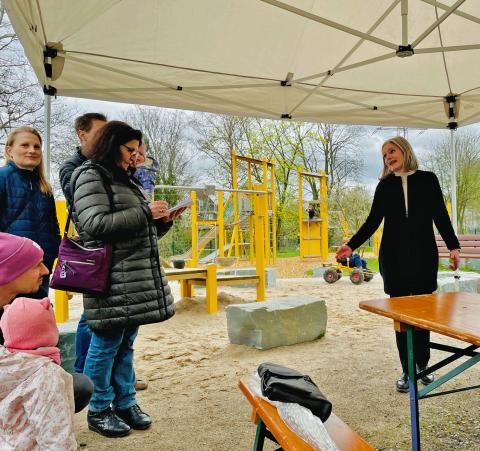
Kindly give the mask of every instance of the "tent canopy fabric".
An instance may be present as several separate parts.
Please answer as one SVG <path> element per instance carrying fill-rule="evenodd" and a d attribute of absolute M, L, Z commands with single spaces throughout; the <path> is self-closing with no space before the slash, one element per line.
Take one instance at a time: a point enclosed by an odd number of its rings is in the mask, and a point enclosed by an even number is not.
<path fill-rule="evenodd" d="M 4 0 L 8 15 L 42 86 L 53 87 L 56 95 L 269 118 L 319 122 L 365 124 L 426 128 L 445 128 L 449 122 L 465 125 L 480 121 L 480 0 L 231 0 L 66 0 Z M 57 52 L 44 53 L 47 48 Z"/>

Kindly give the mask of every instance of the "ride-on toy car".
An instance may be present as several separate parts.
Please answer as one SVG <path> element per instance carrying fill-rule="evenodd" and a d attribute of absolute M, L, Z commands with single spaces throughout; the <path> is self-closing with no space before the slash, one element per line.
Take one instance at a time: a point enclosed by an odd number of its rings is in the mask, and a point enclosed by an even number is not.
<path fill-rule="evenodd" d="M 348 259 L 337 259 L 336 263 L 328 266 L 328 267 L 323 274 L 323 277 L 326 282 L 331 284 L 334 283 L 342 277 L 344 271 L 348 272 L 350 280 L 354 285 L 360 285 L 363 281 L 368 282 L 372 280 L 374 276 L 374 272 L 367 268 L 361 268 L 353 266 L 349 266 Z"/>

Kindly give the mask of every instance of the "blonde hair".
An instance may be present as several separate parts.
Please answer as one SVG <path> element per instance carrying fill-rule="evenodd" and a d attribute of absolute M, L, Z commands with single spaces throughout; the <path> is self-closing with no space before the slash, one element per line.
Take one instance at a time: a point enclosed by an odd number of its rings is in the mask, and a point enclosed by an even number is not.
<path fill-rule="evenodd" d="M 31 127 L 27 126 L 23 126 L 15 129 L 8 135 L 6 142 L 6 147 L 12 147 L 18 134 L 23 133 L 29 133 L 35 135 L 39 140 L 40 144 L 42 144 L 42 139 L 40 133 L 35 129 Z M 43 153 L 41 159 L 37 168 L 39 179 L 39 187 L 41 192 L 48 194 L 53 195 L 53 191 L 51 186 L 46 177 L 43 161 Z M 5 151 L 4 157 L 6 161 L 13 161 L 10 155 Z"/>
<path fill-rule="evenodd" d="M 418 161 L 410 143 L 404 138 L 400 136 L 395 137 L 387 140 L 382 144 L 381 153 L 382 151 L 383 170 L 380 179 L 384 179 L 386 177 L 392 172 L 387 166 L 383 157 L 383 151 L 384 147 L 388 144 L 392 144 L 400 149 L 404 157 L 404 162 L 403 169 L 405 172 L 416 171 L 419 166 Z"/>

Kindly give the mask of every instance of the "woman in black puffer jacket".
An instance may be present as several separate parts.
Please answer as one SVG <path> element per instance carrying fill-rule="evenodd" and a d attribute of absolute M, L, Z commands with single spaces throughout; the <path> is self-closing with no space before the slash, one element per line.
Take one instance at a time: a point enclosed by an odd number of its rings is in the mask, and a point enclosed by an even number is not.
<path fill-rule="evenodd" d="M 164 201 L 149 203 L 141 187 L 128 175 L 127 170 L 132 163 L 142 139 L 142 133 L 119 121 L 112 121 L 99 131 L 92 146 L 94 156 L 73 173 L 71 183 L 74 206 L 73 220 L 82 243 L 87 247 L 98 247 L 109 242 L 113 248 L 109 291 L 100 297 L 84 294 L 84 306 L 87 323 L 92 330 L 92 338 L 85 364 L 84 372 L 94 381 L 95 389 L 89 405 L 88 422 L 89 428 L 105 436 L 120 436 L 128 434 L 131 429 L 147 429 L 151 423 L 150 418 L 139 407 L 135 399 L 133 360 L 133 344 L 140 325 L 164 321 L 172 317 L 176 313 L 172 295 L 159 260 L 157 241 L 171 226 L 172 222 L 164 213 L 168 206 Z"/>

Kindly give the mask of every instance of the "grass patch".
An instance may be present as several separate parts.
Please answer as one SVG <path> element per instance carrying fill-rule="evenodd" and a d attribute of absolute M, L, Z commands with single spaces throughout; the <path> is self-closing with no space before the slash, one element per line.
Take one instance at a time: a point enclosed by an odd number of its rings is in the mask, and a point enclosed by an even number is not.
<path fill-rule="evenodd" d="M 378 258 L 367 258 L 366 260 L 367 264 L 367 268 L 368 268 L 374 272 L 379 272 L 379 267 Z"/>
<path fill-rule="evenodd" d="M 278 250 L 277 253 L 277 257 L 280 258 L 296 257 L 300 255 L 300 254 L 299 250 L 295 249 L 285 249 L 281 250 Z"/>

